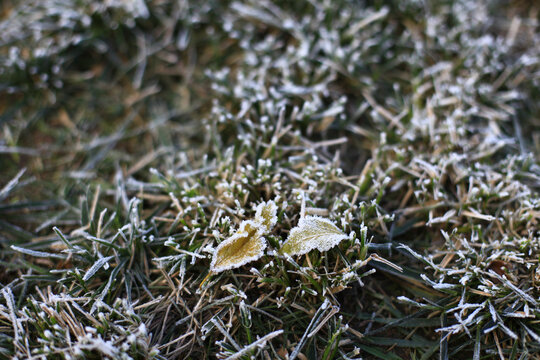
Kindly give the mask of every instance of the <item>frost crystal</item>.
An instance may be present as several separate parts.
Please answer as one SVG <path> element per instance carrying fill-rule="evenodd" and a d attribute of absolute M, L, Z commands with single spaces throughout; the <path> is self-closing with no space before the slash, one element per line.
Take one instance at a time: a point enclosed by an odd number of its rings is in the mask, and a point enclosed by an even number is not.
<path fill-rule="evenodd" d="M 322 252 L 327 251 L 343 240 L 349 238 L 333 222 L 328 219 L 316 216 L 307 216 L 300 219 L 298 226 L 291 230 L 286 241 L 280 250 L 281 253 L 285 253 L 289 255 L 302 255 L 307 253 L 315 248 Z"/>

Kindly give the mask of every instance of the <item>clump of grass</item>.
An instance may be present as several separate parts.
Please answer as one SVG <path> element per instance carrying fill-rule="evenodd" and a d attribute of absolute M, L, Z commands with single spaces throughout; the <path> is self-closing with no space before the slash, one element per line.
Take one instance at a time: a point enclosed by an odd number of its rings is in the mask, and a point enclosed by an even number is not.
<path fill-rule="evenodd" d="M 201 2 L 142 1 L 120 6 L 49 1 L 0 4 L 0 100 L 2 136 L 0 140 L 0 259 L 2 292 L 0 298 L 0 355 L 21 358 L 179 358 L 264 359 L 454 358 L 458 353 L 473 359 L 536 357 L 540 348 L 538 271 L 540 148 L 537 105 L 540 37 L 534 5 L 461 1 L 448 4 L 438 0 L 425 7 L 415 2 L 368 3 L 343 1 L 269 2 Z M 257 204 L 275 203 L 277 222 L 263 232 L 266 248 L 258 259 L 231 270 L 209 272 L 216 247 L 256 217 Z M 280 250 L 291 232 L 299 233 L 304 216 L 323 217 L 337 235 L 336 246 L 293 257 Z"/>

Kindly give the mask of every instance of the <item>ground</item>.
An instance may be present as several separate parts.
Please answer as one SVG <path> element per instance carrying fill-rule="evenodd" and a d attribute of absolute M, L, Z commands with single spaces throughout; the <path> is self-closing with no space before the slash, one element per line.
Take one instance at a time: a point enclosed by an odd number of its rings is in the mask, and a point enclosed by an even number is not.
<path fill-rule="evenodd" d="M 344 1 L 208 1 L 134 0 L 130 1 L 6 0 L 0 4 L 0 358 L 93 359 L 433 359 L 522 359 L 540 357 L 540 195 L 540 5 L 527 1 Z"/>

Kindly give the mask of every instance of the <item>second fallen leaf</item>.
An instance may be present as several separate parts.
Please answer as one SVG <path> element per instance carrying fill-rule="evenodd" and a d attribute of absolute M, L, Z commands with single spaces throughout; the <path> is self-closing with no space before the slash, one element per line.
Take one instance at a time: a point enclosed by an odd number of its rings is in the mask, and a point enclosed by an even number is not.
<path fill-rule="evenodd" d="M 322 252 L 327 251 L 343 240 L 349 237 L 339 229 L 333 222 L 328 219 L 316 216 L 307 216 L 300 219 L 298 226 L 291 230 L 287 239 L 279 251 L 289 255 L 302 255 L 307 253 L 315 248 Z"/>

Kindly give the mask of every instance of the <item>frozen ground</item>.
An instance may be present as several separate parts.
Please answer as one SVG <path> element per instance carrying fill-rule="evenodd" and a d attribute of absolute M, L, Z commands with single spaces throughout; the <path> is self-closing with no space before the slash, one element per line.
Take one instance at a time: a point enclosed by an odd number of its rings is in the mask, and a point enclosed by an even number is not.
<path fill-rule="evenodd" d="M 540 225 L 540 6 L 530 1 L 323 1 L 21 0 L 4 0 L 0 6 L 0 358 L 131 359 L 453 359 L 526 359 L 540 356 Z"/>

